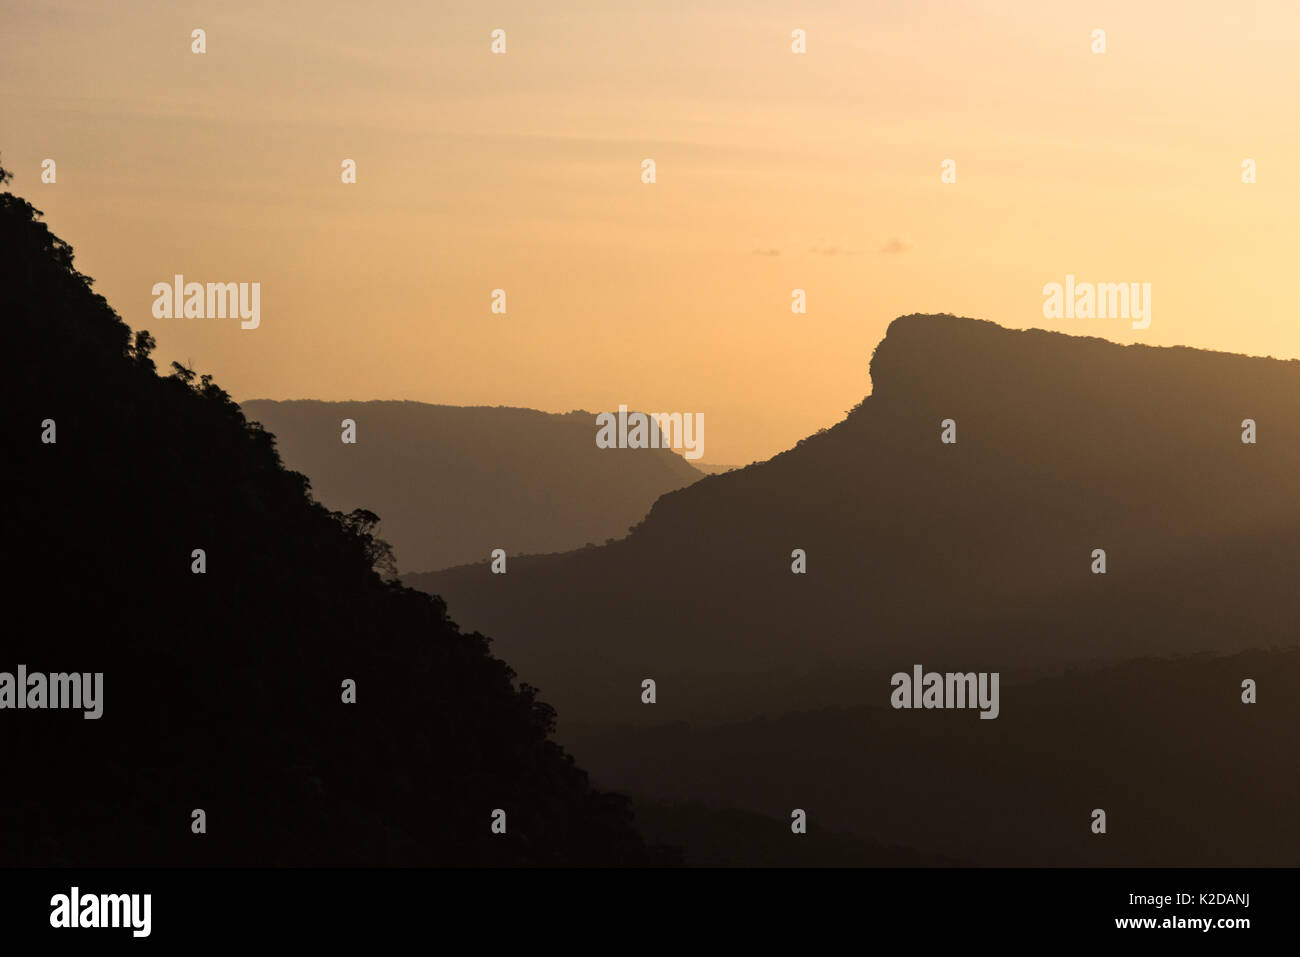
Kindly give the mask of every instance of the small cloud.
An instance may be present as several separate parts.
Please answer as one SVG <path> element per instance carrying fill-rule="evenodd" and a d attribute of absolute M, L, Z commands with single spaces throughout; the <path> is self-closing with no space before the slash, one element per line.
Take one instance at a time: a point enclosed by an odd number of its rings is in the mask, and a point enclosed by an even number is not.
<path fill-rule="evenodd" d="M 770 248 L 768 249 L 754 249 L 752 254 L 763 256 L 777 256 L 781 254 L 781 249 Z"/>
<path fill-rule="evenodd" d="M 815 246 L 810 250 L 812 254 L 822 256 L 857 255 L 857 251 L 846 249 L 835 244 Z"/>
<path fill-rule="evenodd" d="M 881 254 L 888 255 L 896 255 L 908 252 L 915 248 L 915 243 L 908 239 L 899 237 L 892 237 L 877 251 Z"/>

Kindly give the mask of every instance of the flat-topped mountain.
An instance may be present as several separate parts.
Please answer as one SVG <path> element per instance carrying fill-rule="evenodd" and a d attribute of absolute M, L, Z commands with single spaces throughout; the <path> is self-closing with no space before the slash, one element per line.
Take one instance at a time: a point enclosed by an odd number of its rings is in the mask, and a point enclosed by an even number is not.
<path fill-rule="evenodd" d="M 504 654 L 552 693 L 567 718 L 640 722 L 706 717 L 731 719 L 795 707 L 875 703 L 891 674 L 921 661 L 940 670 L 1030 672 L 1134 657 L 1293 644 L 1300 600 L 1291 580 L 1300 550 L 1300 362 L 1107 342 L 1043 331 L 1012 331 L 985 321 L 938 315 L 896 319 L 870 361 L 873 391 L 845 420 L 766 462 L 713 476 L 660 498 L 632 535 L 611 545 L 512 561 L 507 576 L 490 575 L 486 562 L 405 580 L 444 596 L 459 617 L 493 634 Z M 659 682 L 659 704 L 641 706 L 639 684 L 649 676 Z M 795 549 L 806 555 L 806 574 L 792 573 Z"/>

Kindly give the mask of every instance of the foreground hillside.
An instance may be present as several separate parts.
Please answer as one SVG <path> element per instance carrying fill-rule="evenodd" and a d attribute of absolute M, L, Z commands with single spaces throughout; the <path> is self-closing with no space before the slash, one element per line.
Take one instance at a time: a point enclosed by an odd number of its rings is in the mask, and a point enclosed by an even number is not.
<path fill-rule="evenodd" d="M 563 551 L 624 536 L 644 516 L 658 496 L 697 481 L 703 474 L 670 449 L 599 449 L 595 442 L 595 415 L 584 411 L 557 415 L 519 408 L 459 407 L 395 401 L 345 402 L 248 400 L 240 404 L 245 414 L 274 433 L 286 465 L 311 477 L 314 494 L 327 506 L 345 510 L 365 506 L 383 514 L 383 536 L 392 543 L 398 566 L 405 571 L 437 569 L 485 558 L 497 547 L 512 555 Z M 355 422 L 356 442 L 344 444 L 340 424 L 346 418 Z"/>
<path fill-rule="evenodd" d="M 649 859 L 623 799 L 591 790 L 584 774 L 548 736 L 554 713 L 489 652 L 485 637 L 460 632 L 440 600 L 384 580 L 385 547 L 373 537 L 374 514 L 333 514 L 312 500 L 306 478 L 282 468 L 272 435 L 251 424 L 218 386 L 186 369 L 160 378 L 149 356 L 151 337 L 130 330 L 73 266 L 72 250 L 49 231 L 28 203 L 6 192 L 0 195 L 0 366 L 5 405 L 0 510 L 7 617 L 0 649 L 0 673 L 102 673 L 101 717 L 87 721 L 80 710 L 0 708 L 0 743 L 10 772 L 0 802 L 0 865 L 228 864 L 623 864 Z M 506 812 L 506 834 L 491 833 L 493 811 Z M 355 681 L 356 703 L 344 703 L 344 681 Z M 195 574 L 200 549 L 206 573 Z"/>
<path fill-rule="evenodd" d="M 863 841 L 905 845 L 918 863 L 938 857 L 983 866 L 1132 865 L 1139 866 L 1296 866 L 1300 861 L 1300 767 L 1293 745 L 1300 733 L 1300 648 L 1172 659 L 1151 659 L 1002 686 L 999 718 L 980 721 L 972 711 L 907 711 L 878 706 L 821 709 L 709 727 L 683 723 L 651 727 L 570 727 L 564 738 L 603 785 L 634 793 L 656 838 L 685 848 L 687 863 L 704 854 L 731 829 L 693 827 L 690 821 L 656 812 L 661 804 L 688 801 L 734 807 L 788 821 L 792 808 L 805 809 L 810 824 Z M 771 841 L 770 860 L 792 865 L 807 848 Z M 1242 704 L 1241 681 L 1257 681 L 1258 703 Z M 886 681 L 862 687 L 863 700 L 879 700 Z M 1106 812 L 1106 834 L 1092 833 L 1093 810 Z M 904 855 L 873 853 L 872 861 L 909 864 Z M 841 852 L 850 854 L 853 841 L 840 841 Z"/>

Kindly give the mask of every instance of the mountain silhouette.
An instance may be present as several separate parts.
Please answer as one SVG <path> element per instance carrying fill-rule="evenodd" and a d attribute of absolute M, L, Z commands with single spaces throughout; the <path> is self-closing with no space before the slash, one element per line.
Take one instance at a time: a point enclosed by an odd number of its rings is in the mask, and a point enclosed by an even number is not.
<path fill-rule="evenodd" d="M 445 597 L 461 618 L 489 632 L 521 673 L 544 685 L 567 720 L 643 723 L 703 719 L 727 721 L 799 708 L 864 705 L 863 690 L 918 662 L 943 670 L 995 671 L 1022 677 L 1130 658 L 1292 645 L 1300 598 L 1290 579 L 1300 535 L 1300 502 L 1293 489 L 1300 470 L 1300 363 L 1173 348 L 1130 346 L 1042 331 L 1011 331 L 981 320 L 911 315 L 894 321 L 871 359 L 872 393 L 841 422 L 765 462 L 710 477 L 661 498 L 628 537 L 606 546 L 512 561 L 507 576 L 493 576 L 484 562 L 404 579 Z M 645 677 L 659 682 L 659 703 L 643 707 L 638 690 Z M 1258 444 L 1241 442 L 1246 418 L 1257 421 Z M 793 550 L 806 552 L 807 574 L 792 574 Z M 956 444 L 940 441 L 945 419 L 955 420 Z M 1095 549 L 1106 551 L 1107 573 L 1093 574 Z"/>
<path fill-rule="evenodd" d="M 1300 831 L 1287 809 L 1300 800 L 1300 774 L 1290 756 L 1300 727 L 1300 653 L 1294 631 L 1300 600 L 1291 580 L 1300 548 L 1300 363 L 1175 348 L 1128 346 L 947 316 L 908 316 L 894 321 L 871 359 L 872 393 L 841 422 L 764 463 L 714 476 L 662 497 L 628 537 L 607 546 L 515 560 L 504 577 L 478 563 L 405 580 L 442 593 L 464 620 L 491 631 L 521 673 L 545 685 L 565 717 L 558 733 L 602 786 L 629 793 L 640 807 L 732 808 L 781 820 L 797 807 L 821 826 L 876 847 L 902 844 L 912 856 L 979 865 L 1296 865 Z M 1000 716 L 984 721 L 972 710 L 892 709 L 892 676 L 920 664 L 927 671 L 1000 673 Z M 691 860 L 716 856 L 718 837 L 693 822 L 652 812 L 648 820 Z M 1092 832 L 1092 813 L 1110 815 L 1106 834 Z M 806 574 L 792 573 L 794 549 L 806 553 Z M 1243 699 L 1247 680 L 1261 688 L 1254 704 Z M 643 700 L 644 680 L 655 681 L 656 702 Z"/>
<path fill-rule="evenodd" d="M 625 535 L 660 495 L 697 481 L 703 474 L 671 449 L 601 449 L 596 446 L 595 414 L 577 411 L 562 415 L 508 407 L 461 407 L 398 401 L 343 402 L 250 400 L 240 403 L 246 415 L 274 433 L 285 465 L 310 476 L 315 496 L 326 506 L 347 511 L 362 506 L 382 512 L 384 537 L 393 545 L 396 562 L 402 570 L 423 571 L 476 561 L 500 547 L 509 555 L 566 551 Z M 340 424 L 346 418 L 356 423 L 356 443 L 344 444 Z"/>
<path fill-rule="evenodd" d="M 52 234 L 29 202 L 0 193 L 0 314 L 3 318 L 4 462 L 0 504 L 8 601 L 0 672 L 102 673 L 102 717 L 90 721 L 76 710 L 0 710 L 0 738 L 9 771 L 0 806 L 0 862 L 7 865 L 634 864 L 666 859 L 638 837 L 626 799 L 597 791 L 550 735 L 555 716 L 476 633 L 461 633 L 439 599 L 403 587 L 380 573 L 392 565 L 371 512 L 332 513 L 311 498 L 307 479 L 282 467 L 272 435 L 253 424 L 211 379 L 179 366 L 167 377 L 156 374 L 148 332 L 132 332 L 74 267 L 72 248 Z M 505 811 L 505 834 L 491 831 L 497 810 Z M 346 681 L 355 682 L 356 703 L 344 703 Z M 203 550 L 207 572 L 196 574 L 196 550 Z"/>

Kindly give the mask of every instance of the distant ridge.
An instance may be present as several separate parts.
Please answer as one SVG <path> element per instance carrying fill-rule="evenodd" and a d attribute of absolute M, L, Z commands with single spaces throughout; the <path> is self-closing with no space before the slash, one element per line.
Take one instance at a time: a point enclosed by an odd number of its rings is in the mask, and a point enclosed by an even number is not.
<path fill-rule="evenodd" d="M 362 506 L 378 514 L 400 570 L 416 573 L 487 558 L 493 548 L 503 548 L 509 556 L 565 551 L 622 537 L 642 519 L 659 496 L 697 481 L 703 474 L 672 449 L 601 449 L 596 446 L 595 414 L 582 411 L 558 414 L 508 407 L 434 405 L 405 401 L 326 402 L 313 400 L 278 401 L 259 399 L 240 403 L 246 414 L 274 433 L 287 465 L 310 476 L 315 494 L 325 504 L 343 511 Z M 356 421 L 357 442 L 347 446 L 341 441 L 340 422 L 347 417 Z"/>

